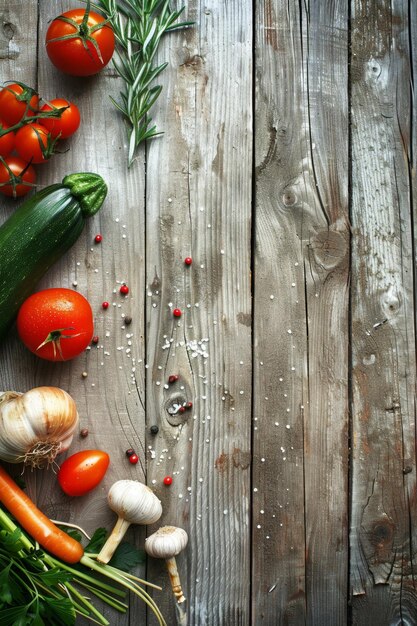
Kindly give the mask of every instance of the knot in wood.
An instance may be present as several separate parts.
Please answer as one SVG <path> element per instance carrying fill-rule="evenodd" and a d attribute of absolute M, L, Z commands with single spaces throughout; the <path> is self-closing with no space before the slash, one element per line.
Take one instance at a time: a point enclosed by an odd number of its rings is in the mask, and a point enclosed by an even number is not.
<path fill-rule="evenodd" d="M 381 305 L 384 312 L 387 318 L 392 318 L 396 316 L 401 307 L 401 300 L 399 294 L 395 292 L 394 288 L 390 287 L 381 297 Z"/>
<path fill-rule="evenodd" d="M 170 398 L 166 403 L 165 407 L 168 415 L 167 420 L 170 425 L 174 427 L 178 426 L 182 424 L 186 423 L 192 414 L 192 411 L 188 410 L 181 411 L 179 407 L 185 407 L 186 403 L 186 399 L 182 394 L 178 394 L 175 396 Z"/>
<path fill-rule="evenodd" d="M 394 524 L 387 519 L 382 519 L 375 522 L 372 527 L 371 532 L 370 540 L 372 544 L 379 551 L 389 549 L 393 541 L 394 530 L 395 528 Z"/>
<path fill-rule="evenodd" d="M 285 189 L 282 196 L 282 201 L 285 207 L 288 208 L 295 206 L 297 203 L 297 196 L 293 188 L 289 188 Z"/>
<path fill-rule="evenodd" d="M 347 261 L 349 251 L 347 239 L 344 234 L 334 230 L 325 229 L 317 232 L 311 242 L 311 246 L 316 264 L 326 271 L 330 271 L 339 266 L 343 266 Z"/>

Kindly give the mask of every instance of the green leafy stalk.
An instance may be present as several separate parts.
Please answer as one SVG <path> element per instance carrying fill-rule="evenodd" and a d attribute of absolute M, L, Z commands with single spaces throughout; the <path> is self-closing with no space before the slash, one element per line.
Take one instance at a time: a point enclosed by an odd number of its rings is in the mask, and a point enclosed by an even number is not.
<path fill-rule="evenodd" d="M 156 64 L 155 57 L 163 34 L 192 25 L 192 21 L 177 22 L 185 7 L 173 11 L 169 5 L 169 0 L 99 0 L 94 6 L 103 11 L 114 30 L 117 43 L 117 51 L 113 61 L 114 67 L 124 83 L 124 88 L 120 95 L 121 100 L 118 102 L 112 98 L 113 104 L 123 114 L 128 126 L 128 167 L 132 165 L 137 149 L 142 142 L 162 134 L 153 122 L 150 110 L 161 93 L 162 87 L 153 83 L 168 63 Z"/>
<path fill-rule="evenodd" d="M 14 626 L 18 624 L 34 624 L 53 623 L 57 626 L 71 626 L 75 624 L 76 614 L 84 615 L 91 622 L 109 626 L 109 622 L 94 605 L 91 599 L 84 596 L 73 584 L 83 587 L 107 604 L 122 613 L 126 612 L 127 606 L 123 601 L 127 591 L 131 591 L 145 602 L 154 613 L 160 626 L 166 626 L 164 619 L 154 600 L 138 582 L 136 577 L 111 565 L 99 564 L 92 555 L 86 552 L 78 565 L 69 565 L 41 550 L 37 544 L 27 536 L 6 512 L 0 507 L 0 625 L 5 626 Z M 131 566 L 136 565 L 142 559 L 142 553 L 125 543 L 120 554 L 115 553 L 115 564 L 119 558 Z M 98 529 L 85 549 L 100 549 L 106 538 L 105 529 Z M 145 585 L 147 581 L 139 581 Z"/>

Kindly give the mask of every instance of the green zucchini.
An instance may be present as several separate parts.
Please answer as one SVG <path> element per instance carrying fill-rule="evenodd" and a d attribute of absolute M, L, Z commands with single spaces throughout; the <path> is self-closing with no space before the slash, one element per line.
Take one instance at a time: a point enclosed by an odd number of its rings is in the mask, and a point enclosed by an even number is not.
<path fill-rule="evenodd" d="M 0 227 L 0 341 L 6 336 L 23 302 L 34 290 L 38 282 L 50 267 L 73 245 L 82 232 L 86 219 L 95 214 L 102 205 L 107 193 L 107 187 L 100 175 L 89 173 L 77 173 L 66 176 L 60 184 L 55 184 L 45 188 L 26 200 Z"/>

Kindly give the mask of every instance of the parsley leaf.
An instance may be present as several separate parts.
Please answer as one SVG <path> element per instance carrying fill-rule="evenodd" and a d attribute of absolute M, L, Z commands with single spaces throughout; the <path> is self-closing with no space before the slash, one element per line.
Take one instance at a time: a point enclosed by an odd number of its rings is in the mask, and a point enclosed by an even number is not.
<path fill-rule="evenodd" d="M 96 553 L 100 551 L 104 544 L 106 540 L 107 536 L 107 530 L 104 528 L 98 528 L 94 533 L 90 541 L 85 548 L 85 552 Z"/>
<path fill-rule="evenodd" d="M 145 555 L 144 551 L 138 549 L 126 542 L 122 542 L 117 548 L 108 564 L 123 571 L 128 572 L 138 565 L 145 563 Z"/>
<path fill-rule="evenodd" d="M 0 602 L 3 604 L 11 604 L 13 600 L 10 586 L 9 581 L 10 570 L 12 565 L 11 561 L 8 566 L 0 573 Z"/>

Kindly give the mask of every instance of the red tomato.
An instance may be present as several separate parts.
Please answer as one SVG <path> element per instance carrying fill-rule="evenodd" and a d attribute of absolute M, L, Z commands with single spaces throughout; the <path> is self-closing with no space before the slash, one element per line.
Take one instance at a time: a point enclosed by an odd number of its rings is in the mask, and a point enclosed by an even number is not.
<path fill-rule="evenodd" d="M 32 116 L 38 111 L 39 98 L 35 91 L 22 83 L 13 83 L 4 87 L 0 92 L 0 119 L 10 126 L 14 125 L 21 121 L 25 115 L 28 117 Z"/>
<path fill-rule="evenodd" d="M 36 179 L 36 173 L 33 167 L 19 157 L 13 156 L 9 156 L 0 160 L 0 193 L 12 197 L 19 197 L 28 193 L 34 186 Z"/>
<path fill-rule="evenodd" d="M 23 126 L 17 131 L 15 138 L 15 148 L 17 152 L 24 160 L 29 161 L 35 164 L 44 163 L 52 156 L 53 152 L 54 144 L 48 131 L 45 127 L 37 123 L 31 123 Z"/>
<path fill-rule="evenodd" d="M 67 107 L 62 113 L 60 117 L 54 118 L 42 118 L 42 124 L 50 133 L 53 138 L 59 137 L 59 138 L 64 139 L 73 135 L 77 130 L 80 124 L 80 113 L 78 107 L 73 103 L 71 103 L 64 99 L 58 98 L 50 101 L 41 107 L 41 111 L 49 111 L 60 108 Z"/>
<path fill-rule="evenodd" d="M 95 488 L 102 480 L 109 466 L 110 458 L 106 452 L 99 450 L 85 450 L 74 454 L 67 458 L 62 464 L 57 475 L 58 481 L 63 491 L 70 496 L 81 496 Z"/>
<path fill-rule="evenodd" d="M 12 131 L 0 136 L 0 156 L 7 156 L 13 151 L 15 143 L 15 135 L 13 131 Z M 0 122 L 0 130 L 3 131 L 8 129 L 8 125 Z"/>
<path fill-rule="evenodd" d="M 76 76 L 89 76 L 97 73 L 107 65 L 113 54 L 115 46 L 115 37 L 112 29 L 103 16 L 89 10 L 87 24 L 82 24 L 86 12 L 84 8 L 77 8 L 66 12 L 54 19 L 47 30 L 46 37 L 46 49 L 51 62 L 60 70 L 65 73 Z"/>
<path fill-rule="evenodd" d="M 94 331 L 92 309 L 86 298 L 74 290 L 63 288 L 52 288 L 36 292 L 26 299 L 19 311 L 17 319 L 17 328 L 20 338 L 29 350 L 43 359 L 54 361 L 63 361 L 72 359 L 79 355 L 90 344 Z"/>

